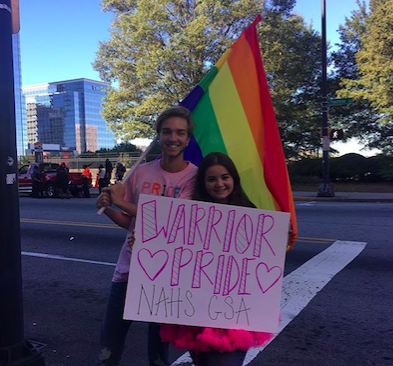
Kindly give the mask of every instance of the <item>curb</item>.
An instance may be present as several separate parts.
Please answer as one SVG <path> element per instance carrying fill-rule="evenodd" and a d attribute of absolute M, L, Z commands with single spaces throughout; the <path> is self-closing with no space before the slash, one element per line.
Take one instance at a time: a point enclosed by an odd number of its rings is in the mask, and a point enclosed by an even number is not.
<path fill-rule="evenodd" d="M 393 199 L 387 198 L 379 198 L 381 199 L 373 198 L 368 199 L 362 198 L 351 198 L 329 197 L 296 197 L 295 196 L 294 201 L 302 201 L 313 202 L 317 201 L 324 202 L 360 202 L 381 203 L 393 203 Z"/>

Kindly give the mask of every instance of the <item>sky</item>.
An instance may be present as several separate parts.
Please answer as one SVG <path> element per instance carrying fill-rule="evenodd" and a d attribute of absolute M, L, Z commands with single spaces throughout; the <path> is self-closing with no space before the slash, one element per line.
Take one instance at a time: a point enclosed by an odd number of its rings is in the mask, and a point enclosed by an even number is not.
<path fill-rule="evenodd" d="M 101 0 L 20 0 L 21 29 L 20 33 L 22 72 L 22 80 L 23 86 L 79 78 L 85 78 L 100 80 L 99 75 L 92 67 L 100 41 L 108 40 L 110 36 L 109 29 L 113 17 L 111 13 L 103 12 L 100 6 Z M 352 11 L 357 9 L 356 0 L 326 0 L 327 39 L 332 46 L 340 40 L 336 29 L 345 22 L 345 17 L 350 17 Z M 315 30 L 320 31 L 321 27 L 321 0 L 298 0 L 294 11 L 303 16 L 307 24 L 312 23 Z M 349 150 L 360 149 L 352 144 L 346 144 L 340 147 L 340 152 L 345 153 Z M 336 148 L 341 144 L 336 144 L 332 146 Z"/>

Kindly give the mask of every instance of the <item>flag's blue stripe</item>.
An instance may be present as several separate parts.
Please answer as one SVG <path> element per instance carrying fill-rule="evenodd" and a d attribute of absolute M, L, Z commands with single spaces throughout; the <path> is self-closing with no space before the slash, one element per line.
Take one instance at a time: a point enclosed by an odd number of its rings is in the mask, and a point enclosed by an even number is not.
<path fill-rule="evenodd" d="M 184 154 L 184 160 L 189 161 L 198 166 L 201 161 L 203 158 L 202 152 L 200 147 L 197 142 L 194 136 L 192 136 L 190 140 L 190 142 L 187 148 L 185 149 Z"/>
<path fill-rule="evenodd" d="M 180 105 L 186 108 L 191 111 L 194 109 L 203 95 L 204 94 L 204 90 L 198 85 L 192 89 L 190 93 L 180 102 Z"/>
<path fill-rule="evenodd" d="M 190 161 L 195 165 L 199 165 L 199 164 L 203 158 L 202 152 L 197 142 L 193 135 L 189 144 L 184 153 L 185 160 Z M 204 91 L 198 84 L 183 100 L 180 104 L 192 112 L 196 106 L 199 102 L 204 93 Z"/>

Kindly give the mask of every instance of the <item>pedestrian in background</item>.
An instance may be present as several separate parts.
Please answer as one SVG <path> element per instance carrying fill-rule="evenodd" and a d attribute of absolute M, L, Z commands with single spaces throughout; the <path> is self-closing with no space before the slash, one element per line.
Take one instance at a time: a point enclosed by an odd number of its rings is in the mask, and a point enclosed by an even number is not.
<path fill-rule="evenodd" d="M 106 175 L 107 185 L 105 186 L 109 186 L 111 182 L 112 173 L 113 169 L 113 166 L 109 159 L 106 159 L 105 165 L 105 169 Z"/>
<path fill-rule="evenodd" d="M 124 175 L 126 171 L 126 169 L 123 164 L 119 161 L 118 161 L 116 166 L 115 179 L 118 181 L 122 181 Z"/>
<path fill-rule="evenodd" d="M 64 162 L 57 168 L 56 173 L 56 185 L 57 193 L 58 197 L 62 199 L 65 197 L 68 199 L 72 197 L 71 196 L 69 189 L 69 171 L 65 163 Z"/>
<path fill-rule="evenodd" d="M 42 189 L 41 172 L 38 166 L 36 164 L 33 169 L 33 171 L 31 175 L 32 181 L 32 197 L 35 198 L 41 198 L 42 196 Z"/>
<path fill-rule="evenodd" d="M 100 195 L 101 193 L 103 188 L 108 186 L 107 182 L 106 173 L 106 172 L 103 165 L 101 163 L 99 166 L 99 170 L 97 175 L 98 181 L 98 186 Z"/>
<path fill-rule="evenodd" d="M 84 197 L 86 198 L 90 198 L 90 187 L 92 179 L 92 175 L 90 171 L 90 169 L 88 165 L 83 165 L 83 169 L 84 169 L 82 173 L 83 183 L 83 187 Z"/>

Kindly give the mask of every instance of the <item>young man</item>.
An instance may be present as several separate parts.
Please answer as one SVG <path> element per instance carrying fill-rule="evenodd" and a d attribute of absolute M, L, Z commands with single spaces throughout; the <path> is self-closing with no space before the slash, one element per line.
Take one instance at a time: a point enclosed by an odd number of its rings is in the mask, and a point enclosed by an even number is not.
<path fill-rule="evenodd" d="M 159 142 L 162 148 L 162 158 L 139 166 L 124 184 L 120 183 L 104 189 L 102 194 L 97 198 L 97 208 L 106 207 L 105 214 L 121 227 L 125 228 L 131 232 L 134 228 L 139 194 L 147 194 L 186 199 L 191 198 L 194 188 L 194 183 L 197 167 L 189 162 L 184 161 L 183 152 L 189 142 L 194 127 L 190 112 L 182 107 L 174 107 L 163 112 L 157 119 L 156 128 Z M 115 271 L 101 334 L 101 346 L 100 365 L 118 365 L 123 351 L 126 335 L 132 321 L 123 320 L 123 315 L 131 253 L 127 239 L 122 248 Z M 150 323 L 148 345 L 149 365 L 168 365 L 168 350 L 167 345 L 162 343 L 159 334 L 160 324 Z M 111 203 L 116 205 L 121 211 L 110 208 Z"/>

